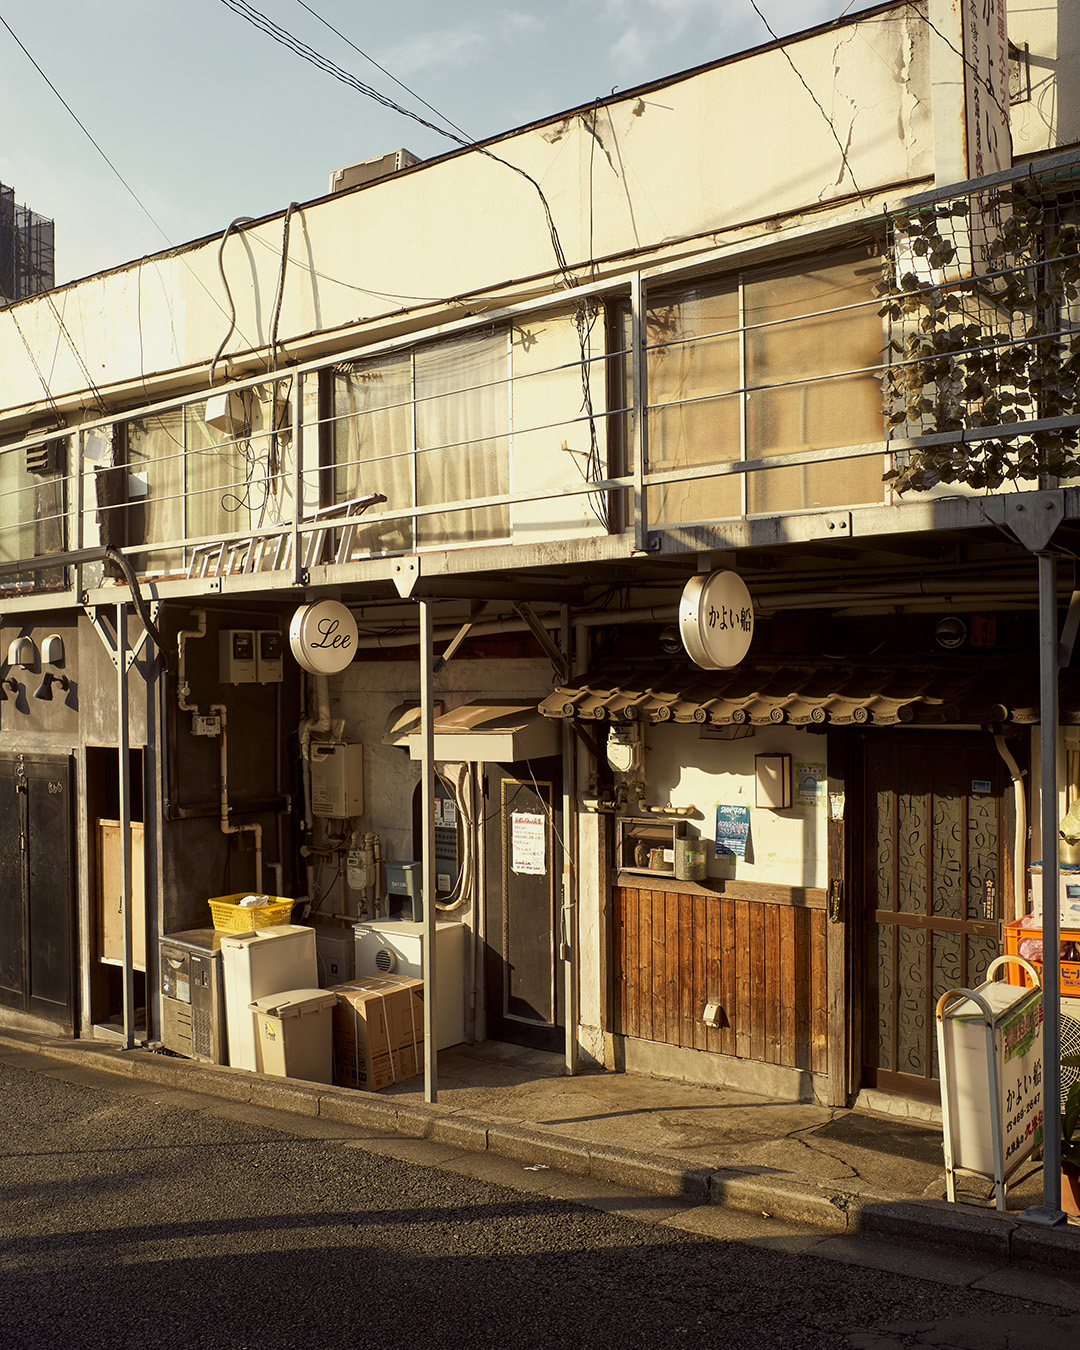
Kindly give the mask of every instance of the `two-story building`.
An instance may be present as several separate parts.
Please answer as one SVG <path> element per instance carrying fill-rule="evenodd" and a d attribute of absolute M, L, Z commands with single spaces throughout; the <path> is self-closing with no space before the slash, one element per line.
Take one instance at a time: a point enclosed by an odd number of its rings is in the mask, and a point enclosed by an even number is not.
<path fill-rule="evenodd" d="M 460 958 L 439 971 L 439 997 L 460 1000 L 466 1035 L 565 1049 L 568 1068 L 602 1064 L 848 1104 L 863 1086 L 934 1091 L 933 1002 L 944 987 L 977 981 L 1026 899 L 1028 865 L 1040 857 L 1038 551 L 1076 549 L 1077 177 L 1080 163 L 1076 4 L 1012 0 L 1005 43 L 1002 5 L 896 1 L 417 164 L 392 156 L 384 176 L 28 299 L 0 311 L 0 1001 L 5 1019 L 87 1034 L 159 1035 L 158 938 L 207 924 L 209 897 L 255 891 L 296 899 L 295 917 L 339 936 L 386 909 L 387 862 L 421 859 L 434 822 L 429 892 L 465 929 Z M 1061 812 L 1078 780 L 1080 697 L 1061 672 Z M 347 662 L 303 651 L 305 621 L 330 615 L 308 644 L 349 637 Z M 422 771 L 421 707 L 435 703 L 434 770 Z M 1025 501 L 1053 519 L 1050 537 L 1017 524 Z"/>

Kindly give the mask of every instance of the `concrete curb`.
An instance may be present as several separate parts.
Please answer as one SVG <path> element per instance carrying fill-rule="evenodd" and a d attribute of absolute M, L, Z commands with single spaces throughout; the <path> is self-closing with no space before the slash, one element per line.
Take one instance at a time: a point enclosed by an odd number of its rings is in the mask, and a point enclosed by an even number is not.
<path fill-rule="evenodd" d="M 228 1066 L 217 1066 L 89 1041 L 41 1040 L 27 1033 L 0 1028 L 0 1045 L 49 1060 L 88 1067 L 172 1089 L 198 1093 L 414 1139 L 424 1139 L 468 1152 L 493 1154 L 579 1177 L 589 1177 L 698 1205 L 723 1205 L 838 1234 L 856 1235 L 918 1246 L 959 1248 L 992 1258 L 1074 1276 L 1080 1273 L 1080 1226 L 1044 1228 L 1017 1221 L 1017 1217 L 941 1201 L 852 1191 L 793 1174 L 741 1168 L 692 1168 L 673 1156 L 580 1141 L 513 1118 L 463 1111 L 438 1103 L 407 1103 L 360 1090 L 277 1079 Z"/>

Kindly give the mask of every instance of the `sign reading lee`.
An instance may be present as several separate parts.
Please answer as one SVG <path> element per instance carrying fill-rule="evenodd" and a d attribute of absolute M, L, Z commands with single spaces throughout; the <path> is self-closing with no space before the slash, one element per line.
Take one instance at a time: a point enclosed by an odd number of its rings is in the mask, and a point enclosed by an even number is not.
<path fill-rule="evenodd" d="M 357 628 L 354 617 L 344 604 L 333 600 L 323 600 L 300 607 L 293 616 L 289 633 L 291 650 L 298 663 L 307 671 L 317 674 L 335 674 L 345 669 L 351 662 L 356 651 Z"/>

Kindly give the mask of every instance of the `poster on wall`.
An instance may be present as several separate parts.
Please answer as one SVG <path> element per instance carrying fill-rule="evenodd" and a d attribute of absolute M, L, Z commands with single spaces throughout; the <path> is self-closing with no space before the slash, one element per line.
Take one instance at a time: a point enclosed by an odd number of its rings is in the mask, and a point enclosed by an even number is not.
<path fill-rule="evenodd" d="M 511 818 L 511 870 L 518 875 L 546 875 L 546 839 L 545 816 L 535 813 L 513 812 Z"/>
<path fill-rule="evenodd" d="M 745 859 L 749 837 L 750 825 L 750 810 L 749 806 L 726 805 L 716 804 L 716 817 L 715 858 L 733 856 Z"/>
<path fill-rule="evenodd" d="M 795 779 L 797 787 L 797 801 L 802 804 L 823 804 L 826 781 L 825 765 L 820 763 L 797 762 L 795 766 Z"/>

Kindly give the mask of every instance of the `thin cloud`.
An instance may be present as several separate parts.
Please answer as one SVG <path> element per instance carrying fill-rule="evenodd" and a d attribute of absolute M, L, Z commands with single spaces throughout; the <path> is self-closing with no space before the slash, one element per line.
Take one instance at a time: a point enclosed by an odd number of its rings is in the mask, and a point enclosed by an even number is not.
<path fill-rule="evenodd" d="M 416 34 L 388 49 L 379 61 L 400 78 L 449 70 L 458 70 L 490 58 L 499 47 L 518 43 L 524 38 L 544 32 L 546 25 L 533 15 L 514 10 L 501 10 L 482 23 L 473 21 Z"/>

